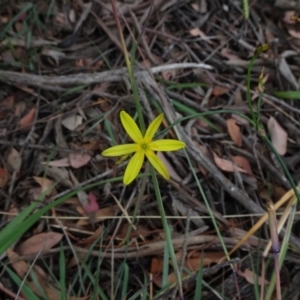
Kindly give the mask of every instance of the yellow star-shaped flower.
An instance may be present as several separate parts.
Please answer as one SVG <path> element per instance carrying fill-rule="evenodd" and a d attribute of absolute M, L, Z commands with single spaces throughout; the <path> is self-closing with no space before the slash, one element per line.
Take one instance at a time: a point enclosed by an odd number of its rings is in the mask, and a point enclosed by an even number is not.
<path fill-rule="evenodd" d="M 160 174 L 166 179 L 168 180 L 170 177 L 165 166 L 158 156 L 153 151 L 173 151 L 181 149 L 185 147 L 185 143 L 181 141 L 168 139 L 152 141 L 153 138 L 163 119 L 163 114 L 161 114 L 153 120 L 146 131 L 145 135 L 143 136 L 135 121 L 125 111 L 121 111 L 120 118 L 124 129 L 134 142 L 135 143 L 114 146 L 107 149 L 102 152 L 102 155 L 107 157 L 120 156 L 131 154 L 135 152 L 127 165 L 123 179 L 123 184 L 130 184 L 137 176 L 141 169 L 145 156 L 145 155 L 156 170 Z"/>

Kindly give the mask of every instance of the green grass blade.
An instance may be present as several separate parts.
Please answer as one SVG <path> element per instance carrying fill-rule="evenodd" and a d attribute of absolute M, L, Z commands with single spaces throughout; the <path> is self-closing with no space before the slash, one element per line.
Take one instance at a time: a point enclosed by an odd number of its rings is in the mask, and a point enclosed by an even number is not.
<path fill-rule="evenodd" d="M 300 100 L 300 91 L 277 91 L 279 92 L 274 92 L 275 96 L 279 98 L 285 99 L 289 99 Z"/>
<path fill-rule="evenodd" d="M 59 261 L 60 267 L 59 265 L 60 273 L 60 286 L 61 296 L 61 300 L 67 300 L 66 282 L 66 263 L 65 254 L 63 249 L 63 245 L 61 244 Z"/>
<path fill-rule="evenodd" d="M 23 282 L 11 269 L 6 266 L 2 264 L 2 265 L 5 269 L 11 278 L 15 283 L 17 286 L 21 287 L 21 290 L 27 298 L 27 299 L 34 300 L 40 300 L 27 285 L 23 283 Z"/>
<path fill-rule="evenodd" d="M 126 299 L 126 296 L 128 292 L 129 278 L 129 267 L 127 263 L 125 261 L 123 264 L 123 278 L 121 294 L 121 299 Z"/>
<path fill-rule="evenodd" d="M 195 300 L 201 299 L 202 291 L 203 272 L 203 255 L 201 255 L 201 261 L 199 270 L 196 283 L 196 288 L 195 292 L 194 299 Z"/>

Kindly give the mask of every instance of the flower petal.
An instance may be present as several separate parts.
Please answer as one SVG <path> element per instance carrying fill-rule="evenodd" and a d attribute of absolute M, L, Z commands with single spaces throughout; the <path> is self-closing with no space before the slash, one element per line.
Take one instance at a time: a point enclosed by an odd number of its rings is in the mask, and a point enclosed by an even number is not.
<path fill-rule="evenodd" d="M 147 143 L 151 142 L 161 123 L 163 119 L 164 115 L 162 114 L 161 114 L 153 120 L 147 129 L 146 133 L 144 137 L 146 143 Z"/>
<path fill-rule="evenodd" d="M 125 154 L 130 154 L 139 150 L 139 145 L 135 144 L 122 144 L 124 145 L 119 145 L 111 147 L 105 150 L 100 154 L 103 156 L 107 156 L 109 157 L 127 155 Z"/>
<path fill-rule="evenodd" d="M 177 140 L 169 139 L 163 139 L 165 140 L 160 140 L 154 141 L 149 144 L 149 148 L 154 151 L 173 151 L 181 149 L 185 147 L 185 143 L 181 141 Z"/>
<path fill-rule="evenodd" d="M 129 114 L 128 115 L 125 111 L 121 111 L 120 116 L 121 121 L 124 128 L 127 133 L 135 143 L 140 143 L 143 139 L 142 133 L 141 132 L 136 123 Z"/>
<path fill-rule="evenodd" d="M 142 150 L 135 153 L 129 162 L 126 168 L 125 173 L 123 179 L 123 183 L 126 185 L 130 184 L 137 176 L 141 169 L 144 159 L 144 151 Z"/>
<path fill-rule="evenodd" d="M 165 166 L 161 160 L 153 151 L 149 150 L 145 152 L 148 159 L 152 165 L 157 171 L 160 175 L 161 175 L 167 180 L 171 179 L 170 178 L 170 176 Z"/>

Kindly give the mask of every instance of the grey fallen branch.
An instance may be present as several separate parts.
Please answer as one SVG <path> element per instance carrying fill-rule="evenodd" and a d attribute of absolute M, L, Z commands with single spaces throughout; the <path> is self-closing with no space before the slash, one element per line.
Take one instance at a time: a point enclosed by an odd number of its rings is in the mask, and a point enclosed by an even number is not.
<path fill-rule="evenodd" d="M 111 70 L 95 73 L 83 73 L 66 75 L 58 76 L 47 76 L 25 73 L 9 71 L 0 71 L 0 82 L 16 85 L 26 85 L 38 87 L 42 89 L 53 89 L 53 86 L 66 86 L 83 85 L 87 85 L 105 82 L 120 82 L 128 73 L 126 68 L 121 68 L 117 70 Z M 195 68 L 212 69 L 212 66 L 206 64 L 200 63 L 179 63 L 177 64 L 163 65 L 154 67 L 150 69 L 153 74 L 159 73 L 163 71 L 176 69 Z M 144 69 L 138 69 L 134 71 L 136 78 L 140 78 L 148 75 L 148 70 Z"/>

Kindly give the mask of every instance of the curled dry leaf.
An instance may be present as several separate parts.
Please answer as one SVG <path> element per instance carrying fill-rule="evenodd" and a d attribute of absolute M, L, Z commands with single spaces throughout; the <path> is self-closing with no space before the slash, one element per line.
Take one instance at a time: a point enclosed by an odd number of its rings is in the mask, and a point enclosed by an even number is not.
<path fill-rule="evenodd" d="M 86 205 L 83 207 L 85 211 L 85 212 L 89 213 L 94 212 L 98 210 L 99 210 L 99 205 L 98 205 L 96 196 L 91 192 L 90 191 L 87 197 L 90 203 Z"/>
<path fill-rule="evenodd" d="M 268 129 L 271 137 L 271 141 L 273 145 L 277 152 L 281 155 L 285 155 L 285 154 L 287 150 L 287 142 L 288 136 L 286 132 L 280 125 L 276 120 L 275 118 L 271 117 L 270 118 L 268 121 Z"/>
<path fill-rule="evenodd" d="M 63 234 L 58 233 L 54 232 L 44 232 L 46 233 L 41 233 L 33 236 L 28 239 L 18 246 L 17 251 L 18 254 L 21 255 L 37 254 L 40 251 L 45 252 L 62 240 Z"/>
<path fill-rule="evenodd" d="M 234 165 L 233 162 L 226 159 L 223 159 L 219 157 L 216 153 L 212 151 L 214 159 L 215 164 L 222 170 L 224 171 L 231 172 L 239 171 L 240 172 L 246 173 L 247 172 L 243 169 L 239 167 Z"/>
<path fill-rule="evenodd" d="M 242 137 L 240 127 L 236 124 L 236 120 L 232 118 L 231 118 L 227 120 L 227 128 L 230 136 L 232 140 L 237 146 L 241 147 L 242 145 Z"/>
<path fill-rule="evenodd" d="M 62 124 L 65 127 L 71 131 L 74 131 L 78 126 L 82 124 L 83 119 L 80 115 L 74 114 L 70 114 L 72 115 L 69 115 L 65 118 L 63 119 Z"/>

